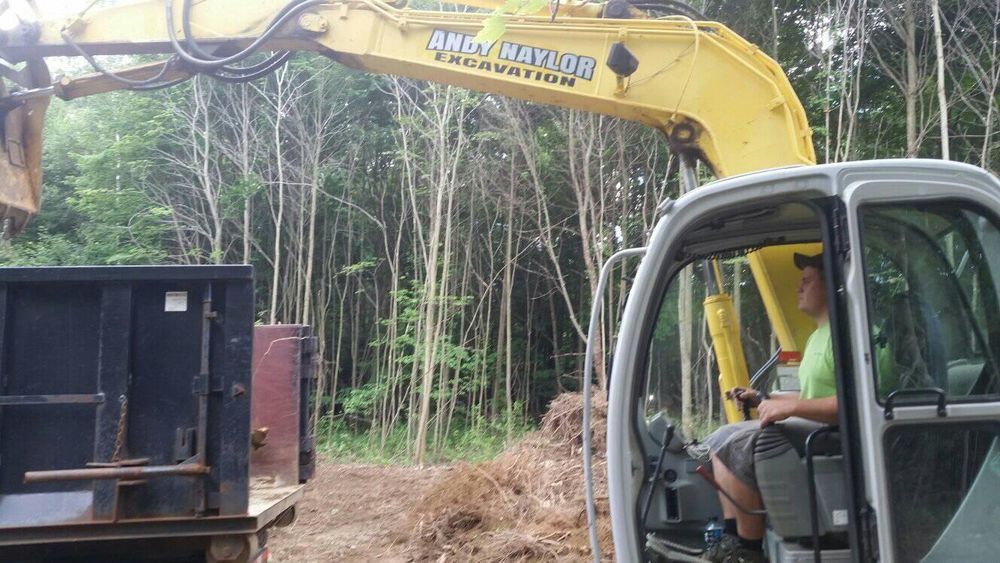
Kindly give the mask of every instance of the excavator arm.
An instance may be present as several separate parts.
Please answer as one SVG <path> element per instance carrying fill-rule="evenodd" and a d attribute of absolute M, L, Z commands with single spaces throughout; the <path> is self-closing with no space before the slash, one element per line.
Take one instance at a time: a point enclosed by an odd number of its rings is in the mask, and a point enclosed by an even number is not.
<path fill-rule="evenodd" d="M 780 66 L 758 49 L 719 23 L 694 21 L 684 17 L 644 18 L 646 12 L 622 0 L 605 3 L 573 2 L 533 16 L 509 16 L 503 36 L 492 44 L 473 41 L 488 14 L 413 10 L 376 0 L 256 0 L 205 0 L 195 3 L 167 0 L 148 0 L 85 13 L 64 21 L 32 21 L 26 17 L 0 34 L 0 57 L 6 61 L 4 76 L 22 87 L 14 93 L 0 92 L 0 115 L 4 115 L 5 154 L 0 155 L 0 211 L 8 220 L 8 234 L 18 232 L 39 208 L 41 185 L 41 135 L 45 109 L 51 95 L 72 98 L 116 89 L 167 85 L 200 72 L 223 78 L 246 77 L 246 72 L 219 64 L 218 56 L 233 59 L 257 51 L 279 52 L 271 61 L 281 62 L 282 52 L 316 51 L 353 68 L 426 80 L 519 99 L 608 115 L 641 123 L 661 131 L 675 151 L 700 158 L 718 178 L 780 166 L 814 164 L 815 158 L 805 113 Z M 796 351 L 809 330 L 794 304 L 794 277 L 770 275 L 764 256 L 750 261 L 783 349 Z M 104 71 L 96 75 L 50 83 L 44 57 L 144 54 L 171 54 L 169 61 L 114 74 Z M 746 368 L 734 373 L 722 366 L 723 388 L 746 383 Z M 460 3 L 486 8 L 500 5 L 495 0 L 467 0 Z M 722 346 L 743 357 L 737 341 Z M 17 73 L 6 66 L 26 62 Z"/>
<path fill-rule="evenodd" d="M 189 15 L 193 34 L 199 45 L 222 54 L 245 48 L 268 31 L 274 31 L 258 47 L 265 50 L 317 51 L 353 68 L 444 83 L 535 102 L 600 113 L 643 123 L 663 132 L 676 149 L 696 153 L 720 177 L 779 166 L 814 163 L 814 155 L 805 113 L 780 67 L 757 48 L 718 23 L 673 19 L 615 19 L 564 15 L 510 17 L 504 36 L 491 45 L 472 42 L 487 14 L 423 11 L 396 8 L 377 0 L 317 1 L 295 2 L 296 8 L 277 30 L 268 29 L 287 0 L 211 0 L 194 4 Z M 36 61 L 28 66 L 37 69 L 40 57 L 80 55 L 177 54 L 168 31 L 164 0 L 153 0 L 93 11 L 67 21 L 23 22 L 14 30 L 3 31 L 0 56 L 8 62 Z M 611 52 L 634 56 L 635 70 L 627 77 L 628 65 L 617 72 L 606 65 Z M 47 93 L 65 92 L 69 98 L 90 92 L 68 80 Z M 183 43 L 181 3 L 172 1 L 177 40 Z M 27 90 L 50 87 L 44 72 L 37 72 Z M 12 105 L 28 101 L 30 94 L 0 98 Z M 32 187 L 30 213 L 37 211 L 37 185 Z M 185 74 L 183 59 L 172 75 Z M 35 139 L 26 139 L 22 146 L 39 147 Z M 487 0 L 478 0 L 477 5 L 493 4 Z"/>

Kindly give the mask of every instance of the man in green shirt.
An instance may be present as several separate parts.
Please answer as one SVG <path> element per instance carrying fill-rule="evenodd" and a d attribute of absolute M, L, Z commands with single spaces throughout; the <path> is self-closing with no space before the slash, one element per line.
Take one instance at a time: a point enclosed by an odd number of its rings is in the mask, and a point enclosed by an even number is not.
<path fill-rule="evenodd" d="M 822 255 L 809 256 L 794 254 L 795 265 L 802 271 L 798 292 L 798 308 L 816 321 L 817 329 L 809 336 L 798 371 L 801 391 L 778 393 L 765 397 L 756 390 L 738 389 L 727 390 L 726 395 L 740 406 L 744 404 L 757 408 L 758 420 L 726 425 L 704 440 L 710 449 L 714 476 L 720 487 L 742 506 L 751 510 L 763 510 L 763 502 L 757 486 L 753 463 L 754 445 L 763 427 L 793 417 L 829 424 L 836 424 L 838 416 L 834 368 L 826 290 L 823 278 Z M 720 496 L 727 528 L 721 539 L 707 550 L 706 559 L 710 561 L 751 563 L 764 560 L 762 541 L 765 529 L 764 516 L 747 514 L 741 511 L 724 495 Z"/>

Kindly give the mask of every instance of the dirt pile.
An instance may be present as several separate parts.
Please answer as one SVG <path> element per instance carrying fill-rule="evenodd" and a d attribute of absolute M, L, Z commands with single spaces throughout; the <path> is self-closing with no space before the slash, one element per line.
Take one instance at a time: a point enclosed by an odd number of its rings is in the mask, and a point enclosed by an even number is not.
<path fill-rule="evenodd" d="M 531 433 L 505 450 L 498 458 L 487 462 L 459 465 L 428 492 L 414 512 L 414 526 L 411 542 L 412 553 L 417 559 L 432 560 L 520 561 L 576 561 L 590 557 L 581 455 L 583 399 L 581 394 L 563 394 L 553 400 L 539 430 Z M 599 535 L 604 558 L 611 559 L 611 534 L 606 491 L 606 462 L 604 452 L 607 402 L 596 392 L 592 402 L 593 464 Z"/>

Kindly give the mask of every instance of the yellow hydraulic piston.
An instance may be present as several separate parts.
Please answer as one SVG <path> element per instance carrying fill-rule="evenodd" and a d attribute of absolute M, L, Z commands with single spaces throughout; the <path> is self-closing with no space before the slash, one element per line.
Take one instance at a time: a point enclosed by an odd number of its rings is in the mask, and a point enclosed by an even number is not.
<path fill-rule="evenodd" d="M 731 297 L 726 292 L 706 297 L 703 305 L 719 369 L 719 388 L 724 391 L 736 387 L 746 387 L 749 378 L 746 362 L 740 341 L 739 326 Z M 723 401 L 727 420 L 731 422 L 741 420 L 742 415 L 733 401 Z"/>

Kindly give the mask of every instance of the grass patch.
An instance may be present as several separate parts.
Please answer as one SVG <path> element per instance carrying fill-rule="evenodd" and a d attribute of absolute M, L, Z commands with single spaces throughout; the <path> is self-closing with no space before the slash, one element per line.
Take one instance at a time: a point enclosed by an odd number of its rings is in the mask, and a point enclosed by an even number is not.
<path fill-rule="evenodd" d="M 341 419 L 337 420 L 324 419 L 317 430 L 317 449 L 322 456 L 334 462 L 392 465 L 406 465 L 414 462 L 414 444 L 412 436 L 408 436 L 405 425 L 398 425 L 387 432 L 384 437 L 379 429 L 354 429 Z M 449 463 L 459 461 L 476 462 L 494 458 L 512 442 L 519 440 L 526 433 L 535 429 L 534 425 L 525 423 L 518 416 L 509 431 L 503 420 L 489 421 L 480 420 L 475 424 L 453 424 L 449 433 L 435 444 L 433 437 L 427 439 L 427 463 Z"/>

